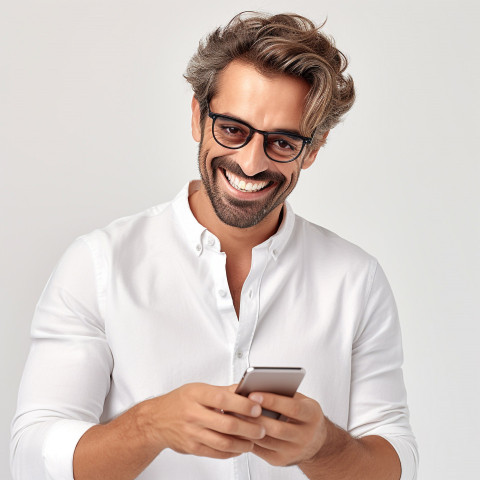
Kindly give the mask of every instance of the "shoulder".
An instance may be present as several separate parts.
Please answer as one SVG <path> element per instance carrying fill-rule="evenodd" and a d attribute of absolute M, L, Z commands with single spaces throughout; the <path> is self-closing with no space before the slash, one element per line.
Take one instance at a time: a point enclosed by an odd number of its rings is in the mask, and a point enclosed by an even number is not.
<path fill-rule="evenodd" d="M 350 297 L 356 291 L 364 301 L 364 308 L 368 299 L 375 305 L 384 303 L 394 309 L 394 300 L 389 283 L 381 266 L 376 258 L 357 245 L 343 238 L 337 234 L 325 228 L 308 221 L 296 215 L 292 245 L 294 245 L 292 252 L 296 257 L 297 265 L 301 263 L 304 274 L 308 276 L 313 285 L 316 281 L 329 286 L 336 285 L 339 291 L 348 292 Z M 301 251 L 297 249 L 298 244 Z"/>
<path fill-rule="evenodd" d="M 343 238 L 337 234 L 319 225 L 313 223 L 297 215 L 295 217 L 295 228 L 292 236 L 294 243 L 301 245 L 310 252 L 311 259 L 320 258 L 323 262 L 327 259 L 336 263 L 363 264 L 377 264 L 376 259 L 370 254 L 357 245 Z"/>
<path fill-rule="evenodd" d="M 372 287 L 374 280 L 378 273 L 379 267 L 377 259 L 365 250 L 335 233 L 323 227 L 308 221 L 300 216 L 295 216 L 295 227 L 289 243 L 287 258 L 290 257 L 294 269 L 300 265 L 304 276 L 307 276 L 312 284 L 337 285 L 338 289 L 345 291 L 355 289 L 362 292 L 363 297 L 367 296 Z"/>
<path fill-rule="evenodd" d="M 157 237 L 167 230 L 167 226 L 172 222 L 172 210 L 171 206 L 172 202 L 167 202 L 153 206 L 135 214 L 130 215 L 119 218 L 113 221 L 104 227 L 96 229 L 91 232 L 81 236 L 77 239 L 85 243 L 95 252 L 99 249 L 119 249 L 124 248 L 128 245 L 139 245 L 139 243 L 154 242 Z"/>

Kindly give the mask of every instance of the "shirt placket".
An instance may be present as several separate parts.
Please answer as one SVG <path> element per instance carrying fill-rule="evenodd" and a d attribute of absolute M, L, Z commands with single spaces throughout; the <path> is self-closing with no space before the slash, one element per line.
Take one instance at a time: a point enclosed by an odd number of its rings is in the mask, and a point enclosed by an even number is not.
<path fill-rule="evenodd" d="M 220 244 L 218 239 L 208 231 L 203 231 L 201 243 L 196 246 L 197 254 L 204 256 L 205 260 L 209 262 L 209 269 L 212 274 L 214 283 L 214 291 L 218 312 L 227 333 L 227 340 L 231 346 L 231 374 L 230 383 L 238 383 L 244 372 L 249 366 L 249 355 L 259 315 L 260 303 L 260 293 L 261 281 L 270 255 L 269 242 L 256 247 L 252 251 L 252 257 L 251 268 L 242 288 L 240 308 L 240 318 L 238 319 L 234 308 L 226 273 L 226 254 L 220 251 Z M 249 453 L 232 459 L 233 473 L 232 477 L 238 480 L 250 480 L 249 461 Z"/>
<path fill-rule="evenodd" d="M 260 304 L 260 292 L 261 282 L 268 260 L 269 253 L 267 245 L 262 245 L 252 250 L 252 260 L 250 272 L 245 281 L 242 290 L 240 306 L 240 315 L 235 343 L 232 353 L 232 375 L 234 383 L 238 383 L 244 372 L 249 366 L 249 357 L 255 331 L 259 316 Z M 234 478 L 241 480 L 250 480 L 249 461 L 249 454 L 245 454 L 233 459 L 234 469 Z"/>
<path fill-rule="evenodd" d="M 220 244 L 218 239 L 212 234 L 205 230 L 202 236 L 202 240 L 198 247 L 199 253 L 208 264 L 208 270 L 212 276 L 213 284 L 213 290 L 211 293 L 215 299 L 217 310 L 225 336 L 225 340 L 232 350 L 234 347 L 238 327 L 238 323 L 226 275 L 226 257 L 225 253 L 220 251 Z M 225 381 L 232 382 L 232 378 L 229 378 Z"/>

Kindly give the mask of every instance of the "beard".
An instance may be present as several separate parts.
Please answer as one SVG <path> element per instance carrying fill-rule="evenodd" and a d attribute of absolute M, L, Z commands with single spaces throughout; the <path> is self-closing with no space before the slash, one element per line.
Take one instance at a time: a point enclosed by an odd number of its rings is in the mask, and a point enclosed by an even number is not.
<path fill-rule="evenodd" d="M 214 210 L 218 218 L 227 225 L 239 228 L 247 228 L 255 226 L 277 207 L 283 203 L 297 182 L 298 175 L 294 175 L 289 179 L 278 172 L 263 171 L 253 176 L 249 176 L 244 173 L 238 164 L 228 157 L 219 156 L 212 159 L 210 173 L 206 167 L 209 150 L 203 151 L 201 142 L 199 148 L 198 160 L 201 179 Z M 219 174 L 225 176 L 226 169 L 235 175 L 251 182 L 269 182 L 265 188 L 271 188 L 269 195 L 261 200 L 240 200 L 231 196 L 226 192 L 221 190 L 219 185 L 222 180 L 218 178 Z"/>

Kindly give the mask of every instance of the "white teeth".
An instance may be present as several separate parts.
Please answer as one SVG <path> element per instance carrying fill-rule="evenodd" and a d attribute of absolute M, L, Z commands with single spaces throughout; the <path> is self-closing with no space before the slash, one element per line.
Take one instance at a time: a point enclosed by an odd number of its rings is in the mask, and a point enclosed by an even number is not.
<path fill-rule="evenodd" d="M 261 182 L 255 183 L 249 182 L 247 183 L 236 176 L 227 170 L 225 170 L 225 174 L 229 182 L 232 186 L 238 190 L 246 192 L 255 192 L 260 190 L 267 186 L 269 182 Z"/>

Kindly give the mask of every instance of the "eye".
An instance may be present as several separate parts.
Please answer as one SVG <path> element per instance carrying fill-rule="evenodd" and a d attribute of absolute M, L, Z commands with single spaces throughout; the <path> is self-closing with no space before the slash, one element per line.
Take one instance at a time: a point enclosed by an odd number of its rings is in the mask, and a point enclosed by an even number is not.
<path fill-rule="evenodd" d="M 278 139 L 273 142 L 278 149 L 285 150 L 289 150 L 293 151 L 296 149 L 294 145 L 287 141 L 287 140 L 281 138 L 279 139 Z"/>
<path fill-rule="evenodd" d="M 299 146 L 298 141 L 292 137 L 292 138 L 286 136 L 275 134 L 270 134 L 268 142 L 271 149 L 281 154 L 290 154 L 294 153 L 298 150 Z"/>
<path fill-rule="evenodd" d="M 234 126 L 222 126 L 221 128 L 224 134 L 229 135 L 237 135 L 242 134 L 241 130 L 238 127 Z"/>
<path fill-rule="evenodd" d="M 239 141 L 247 137 L 249 133 L 248 129 L 241 124 L 232 121 L 228 119 L 218 119 L 215 125 L 215 134 L 222 138 L 226 140 L 230 140 Z"/>
<path fill-rule="evenodd" d="M 225 117 L 217 117 L 213 129 L 213 134 L 216 141 L 227 148 L 238 148 L 244 144 L 249 134 L 249 128 L 232 119 Z"/>

